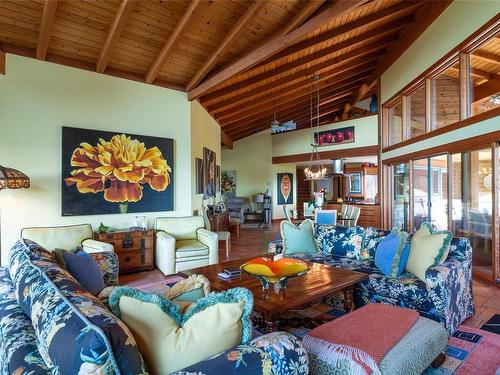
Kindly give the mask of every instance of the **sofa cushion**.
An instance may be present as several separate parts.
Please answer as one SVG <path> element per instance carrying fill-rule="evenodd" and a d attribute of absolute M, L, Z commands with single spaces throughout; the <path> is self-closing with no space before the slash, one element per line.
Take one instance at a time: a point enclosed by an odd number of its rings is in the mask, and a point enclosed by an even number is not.
<path fill-rule="evenodd" d="M 375 264 L 382 272 L 386 277 L 398 277 L 403 273 L 409 254 L 410 246 L 408 240 L 408 233 L 404 232 L 405 231 L 394 230 L 379 243 L 375 256 Z"/>
<path fill-rule="evenodd" d="M 253 304 L 253 298 L 251 292 L 243 288 L 236 288 L 220 293 L 212 293 L 189 306 L 183 314 L 177 304 L 156 294 L 148 294 L 138 290 L 126 287 L 119 287 L 112 292 L 109 301 L 111 309 L 128 325 L 133 332 L 135 337 L 152 373 L 159 374 L 168 374 L 194 364 L 233 347 L 238 344 L 248 343 L 251 337 L 252 325 L 250 320 Z"/>
<path fill-rule="evenodd" d="M 336 267 L 348 269 L 354 271 L 370 274 L 375 273 L 381 274 L 381 272 L 372 260 L 363 260 L 334 255 L 325 260 L 323 263 L 331 265 Z"/>
<path fill-rule="evenodd" d="M 30 319 L 23 311 L 17 302 L 15 295 L 14 288 L 7 267 L 1 267 L 0 270 L 0 367 L 0 374 L 48 374 L 49 370 L 39 353 L 37 349 L 35 332 Z"/>
<path fill-rule="evenodd" d="M 20 306 L 31 319 L 38 344 L 38 351 L 49 369 L 64 374 L 71 374 L 86 370 L 93 370 L 94 372 L 140 374 L 146 373 L 145 365 L 130 332 L 124 324 L 115 316 L 96 298 L 86 291 L 68 272 L 57 265 L 49 253 L 32 241 L 19 240 L 9 254 L 9 272 L 14 285 L 16 297 Z"/>
<path fill-rule="evenodd" d="M 93 257 L 83 251 L 79 251 L 76 253 L 68 252 L 64 252 L 63 256 L 66 268 L 69 273 L 90 293 L 95 296 L 99 294 L 105 287 L 103 276 L 98 265 Z"/>
<path fill-rule="evenodd" d="M 283 241 L 283 253 L 287 255 L 306 253 L 318 253 L 318 248 L 314 236 L 314 225 L 313 221 L 309 219 L 304 219 L 298 226 L 290 222 L 285 220 L 280 223 L 281 234 Z"/>
<path fill-rule="evenodd" d="M 369 259 L 374 260 L 375 258 L 376 250 L 379 244 L 385 237 L 392 232 L 388 230 L 379 229 L 374 227 L 366 227 L 364 235 L 360 255 L 360 259 Z"/>
<path fill-rule="evenodd" d="M 352 258 L 359 259 L 364 235 L 364 229 L 360 227 L 353 227 L 331 226 L 320 225 L 316 227 L 316 240 L 319 247 L 324 253 L 334 255 L 345 256 Z"/>
<path fill-rule="evenodd" d="M 406 267 L 407 271 L 417 276 L 420 280 L 425 281 L 425 274 L 428 268 L 441 264 L 447 257 L 449 252 L 452 235 L 450 231 L 433 231 L 432 226 L 429 222 L 422 223 L 420 228 L 413 236 L 411 242 L 411 248 L 410 253 Z"/>

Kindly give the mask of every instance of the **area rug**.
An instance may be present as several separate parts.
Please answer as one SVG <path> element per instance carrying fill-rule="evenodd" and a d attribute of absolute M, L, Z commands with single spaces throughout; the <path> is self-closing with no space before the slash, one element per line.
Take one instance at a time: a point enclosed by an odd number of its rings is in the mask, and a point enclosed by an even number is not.
<path fill-rule="evenodd" d="M 177 275 L 173 275 L 165 278 L 165 279 L 137 286 L 135 288 L 147 293 L 157 294 L 163 296 L 165 292 L 178 282 L 184 279 L 184 277 Z"/>
<path fill-rule="evenodd" d="M 248 230 L 265 230 L 269 229 L 269 224 L 263 223 L 243 223 L 245 224 L 241 224 L 241 229 Z"/>
<path fill-rule="evenodd" d="M 494 314 L 480 329 L 490 332 L 500 335 L 500 314 Z"/>

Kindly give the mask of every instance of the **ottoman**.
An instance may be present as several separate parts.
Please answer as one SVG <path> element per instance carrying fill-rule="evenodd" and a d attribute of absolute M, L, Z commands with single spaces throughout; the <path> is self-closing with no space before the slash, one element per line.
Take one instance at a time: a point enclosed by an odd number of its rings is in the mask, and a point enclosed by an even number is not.
<path fill-rule="evenodd" d="M 440 324 L 432 320 L 419 316 L 415 323 L 404 336 L 383 358 L 378 367 L 380 374 L 389 375 L 415 375 L 420 374 L 427 368 L 432 365 L 438 367 L 445 359 L 443 352 L 447 345 L 448 341 L 448 335 L 446 329 Z M 320 348 L 316 345 L 308 345 L 307 335 L 304 341 L 304 345 L 309 355 L 311 375 L 358 374 L 366 373 L 363 367 L 355 363 L 340 356 L 333 356 L 328 354 L 327 342 L 324 348 Z M 379 372 L 373 371 L 374 375 Z M 377 327 L 373 327 L 375 332 Z"/>

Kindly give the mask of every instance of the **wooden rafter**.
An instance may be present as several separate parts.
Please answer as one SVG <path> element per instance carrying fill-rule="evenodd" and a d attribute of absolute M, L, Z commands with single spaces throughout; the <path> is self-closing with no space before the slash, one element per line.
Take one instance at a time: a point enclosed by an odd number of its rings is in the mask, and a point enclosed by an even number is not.
<path fill-rule="evenodd" d="M 490 63 L 500 64 L 500 55 L 490 52 L 478 50 L 473 53 L 472 56 L 480 59 Z"/>
<path fill-rule="evenodd" d="M 36 49 L 36 58 L 40 60 L 45 60 L 48 48 L 50 38 L 50 34 L 51 30 L 55 17 L 57 6 L 58 0 L 45 0 L 44 5 L 38 38 L 38 41 Z"/>
<path fill-rule="evenodd" d="M 406 17 L 365 33 L 334 44 L 328 47 L 281 65 L 276 68 L 268 70 L 211 93 L 201 99 L 205 102 L 219 98 L 224 95 L 237 93 L 241 90 L 245 90 L 248 96 L 248 87 L 263 82 L 267 79 L 277 76 L 285 75 L 292 72 L 294 77 L 302 74 L 297 68 L 305 69 L 309 65 L 319 60 L 324 65 L 325 63 L 324 58 L 339 53 L 345 49 L 356 47 L 363 42 L 363 46 L 332 58 L 328 60 L 331 64 L 337 64 L 343 60 L 346 60 L 375 49 L 383 47 L 396 41 L 396 37 L 390 37 L 405 25 L 412 21 L 413 17 Z M 261 88 L 255 87 L 256 91 L 261 92 Z M 289 74 L 287 78 L 292 79 Z"/>
<path fill-rule="evenodd" d="M 104 72 L 114 49 L 118 41 L 127 21 L 130 14 L 131 14 L 134 3 L 138 0 L 123 0 L 116 14 L 112 25 L 110 29 L 106 40 L 102 48 L 96 64 L 96 71 L 100 73 Z"/>
<path fill-rule="evenodd" d="M 312 16 L 315 11 L 326 1 L 324 0 L 308 0 L 306 4 L 300 11 L 289 23 L 282 31 L 282 35 L 286 35 L 300 26 L 311 16 Z"/>
<path fill-rule="evenodd" d="M 320 13 L 316 16 L 308 21 L 298 28 L 286 35 L 279 34 L 271 38 L 268 42 L 264 43 L 246 55 L 230 63 L 226 67 L 188 93 L 189 100 L 195 99 L 207 92 L 217 85 L 238 74 L 249 69 L 265 59 L 269 56 L 283 49 L 300 38 L 314 31 L 335 19 L 348 13 L 367 1 L 368 0 L 356 0 L 354 1 L 334 1 Z"/>
<path fill-rule="evenodd" d="M 5 52 L 1 49 L 0 50 L 0 75 L 5 75 L 6 71 L 6 56 Z"/>
<path fill-rule="evenodd" d="M 154 61 L 145 78 L 146 83 L 153 83 L 161 70 L 163 66 L 193 18 L 194 17 L 199 6 L 203 4 L 204 0 L 191 0 L 186 10 L 170 35 L 161 51 Z"/>
<path fill-rule="evenodd" d="M 364 28 L 376 22 L 380 22 L 387 18 L 391 18 L 399 16 L 401 14 L 407 14 L 420 5 L 421 3 L 417 1 L 413 1 L 407 2 L 403 1 L 394 5 L 381 10 L 372 14 L 367 15 L 349 23 L 332 29 L 324 33 L 319 34 L 313 37 L 292 45 L 288 47 L 280 52 L 273 55 L 257 65 L 259 67 L 263 65 L 273 63 L 283 58 L 299 53 L 306 53 L 310 48 L 318 46 L 324 43 L 346 34 L 352 33 L 359 29 Z"/>
<path fill-rule="evenodd" d="M 473 102 L 476 102 L 489 96 L 500 92 L 500 76 L 496 75 L 495 77 L 473 88 Z"/>
<path fill-rule="evenodd" d="M 255 0 L 245 12 L 238 20 L 227 34 L 221 43 L 204 64 L 195 74 L 187 86 L 187 91 L 191 90 L 199 84 L 211 70 L 224 54 L 241 32 L 255 16 L 256 16 L 266 3 L 265 1 Z"/>
<path fill-rule="evenodd" d="M 380 61 L 373 75 L 366 83 L 365 87 L 362 86 L 353 101 L 346 106 L 344 110 L 344 114 L 360 100 L 364 98 L 367 93 L 366 87 L 373 88 L 378 81 L 380 76 L 407 50 L 420 36 L 444 11 L 447 7 L 451 4 L 452 0 L 442 0 L 444 1 L 427 2 L 421 5 L 415 12 L 415 22 L 410 25 L 403 30 L 398 41 Z"/>
<path fill-rule="evenodd" d="M 233 149 L 233 142 L 229 136 L 222 130 L 221 131 L 221 143 L 225 145 L 228 149 Z"/>

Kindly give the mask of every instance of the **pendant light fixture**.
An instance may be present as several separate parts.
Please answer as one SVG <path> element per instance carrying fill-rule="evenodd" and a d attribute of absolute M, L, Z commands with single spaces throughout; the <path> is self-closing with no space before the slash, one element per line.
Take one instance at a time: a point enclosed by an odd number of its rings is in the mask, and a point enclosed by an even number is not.
<path fill-rule="evenodd" d="M 319 145 L 315 137 L 314 125 L 313 108 L 313 99 L 314 85 L 316 82 L 316 133 L 319 134 L 319 129 L 320 115 L 319 117 L 320 106 L 319 83 L 318 84 L 319 76 L 314 73 L 311 77 L 312 82 L 311 87 L 311 109 L 310 113 L 311 115 L 310 124 L 313 140 L 311 144 L 312 148 L 310 159 L 308 165 L 305 169 L 306 180 L 324 180 L 326 176 L 326 169 L 322 164 L 318 150 Z"/>

